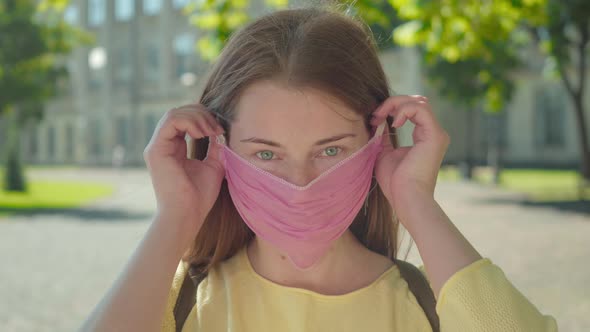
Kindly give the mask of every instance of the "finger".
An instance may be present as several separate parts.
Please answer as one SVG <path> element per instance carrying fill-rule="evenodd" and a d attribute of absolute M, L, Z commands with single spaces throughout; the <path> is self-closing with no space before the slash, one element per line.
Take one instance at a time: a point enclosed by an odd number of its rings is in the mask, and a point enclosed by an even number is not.
<path fill-rule="evenodd" d="M 213 135 L 217 135 L 223 133 L 223 128 L 213 119 L 211 115 L 206 114 L 205 112 L 201 111 L 196 112 L 194 111 L 180 111 L 176 113 L 176 116 L 184 118 L 190 121 L 196 121 L 198 127 L 202 129 L 203 133 L 208 136 Z"/>
<path fill-rule="evenodd" d="M 394 120 L 392 126 L 397 128 L 403 125 L 408 118 L 414 118 L 420 109 L 422 112 L 419 113 L 426 113 L 425 115 L 421 115 L 417 120 L 421 120 L 424 116 L 430 116 L 434 120 L 433 114 L 430 110 L 430 106 L 427 102 L 414 99 L 407 102 L 399 105 L 392 109 L 388 109 L 386 115 L 380 118 L 379 117 L 375 117 L 371 119 L 371 124 L 376 125 L 380 124 L 388 116 L 392 116 Z"/>
<path fill-rule="evenodd" d="M 187 105 L 174 109 L 180 113 L 187 114 L 192 117 L 192 116 L 197 115 L 199 120 L 204 119 L 201 121 L 206 121 L 208 125 L 216 134 L 220 134 L 224 132 L 223 127 L 218 123 L 216 119 L 213 115 L 212 112 L 203 107 L 203 106 L 199 104 L 193 105 Z"/>
<path fill-rule="evenodd" d="M 224 131 L 223 127 L 219 124 L 214 116 L 210 113 L 206 112 L 204 114 L 207 119 L 207 120 L 210 125 L 214 130 L 217 134 L 221 134 L 225 132 Z"/>
<path fill-rule="evenodd" d="M 189 105 L 184 105 L 172 108 L 170 111 L 173 112 L 195 112 L 200 110 L 200 109 L 199 105 L 193 104 L 187 104 Z"/>
<path fill-rule="evenodd" d="M 391 126 L 398 128 L 404 125 L 407 120 L 409 120 L 417 126 L 421 126 L 429 128 L 435 127 L 437 123 L 432 112 L 429 112 L 427 103 L 418 101 L 415 101 L 402 104 L 396 109 L 391 111 L 391 115 L 395 118 Z"/>
<path fill-rule="evenodd" d="M 206 120 L 201 119 L 197 121 L 196 124 L 201 130 L 204 134 L 205 135 L 201 137 L 208 136 L 212 136 L 216 135 L 216 132 L 215 131 Z"/>
<path fill-rule="evenodd" d="M 373 112 L 373 116 L 379 118 L 384 118 L 388 116 L 388 111 L 396 108 L 400 106 L 405 103 L 413 101 L 423 101 L 428 102 L 428 99 L 426 97 L 419 95 L 398 95 L 396 96 L 392 96 L 388 98 Z"/>
<path fill-rule="evenodd" d="M 196 139 L 201 138 L 209 134 L 214 135 L 213 131 L 207 127 L 200 125 L 198 121 L 178 114 L 168 115 L 163 123 L 160 131 L 160 135 L 161 139 L 168 140 L 174 139 L 179 136 L 184 137 L 188 133 L 191 137 Z"/>
<path fill-rule="evenodd" d="M 212 116 L 204 112 L 200 112 L 196 113 L 190 114 L 190 116 L 195 118 L 198 122 L 198 123 L 204 127 L 206 127 L 208 132 L 212 132 L 216 134 L 218 134 L 220 127 L 212 117 Z"/>

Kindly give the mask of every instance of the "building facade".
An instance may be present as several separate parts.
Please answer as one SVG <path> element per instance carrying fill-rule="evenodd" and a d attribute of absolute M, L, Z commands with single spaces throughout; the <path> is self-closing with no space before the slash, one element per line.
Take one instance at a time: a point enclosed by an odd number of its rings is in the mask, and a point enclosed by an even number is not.
<path fill-rule="evenodd" d="M 67 61 L 70 75 L 59 96 L 47 103 L 44 119 L 39 123 L 31 123 L 22 136 L 23 160 L 30 164 L 57 164 L 109 166 L 116 162 L 134 166 L 144 166 L 142 153 L 153 134 L 159 120 L 166 111 L 174 107 L 197 101 L 206 78 L 208 65 L 201 60 L 194 47 L 201 34 L 181 11 L 187 0 L 73 0 L 65 13 L 66 20 L 93 33 L 96 37 L 96 45 L 76 49 Z M 437 96 L 422 73 L 419 56 L 414 49 L 393 49 L 380 55 L 393 92 L 401 94 L 422 94 L 429 96 L 438 119 L 451 136 L 452 141 L 445 159 L 445 163 L 459 163 L 469 156 L 478 164 L 485 164 L 493 141 L 498 138 L 503 163 L 508 166 L 576 167 L 580 159 L 578 132 L 572 105 L 560 81 L 542 78 L 538 71 L 515 73 L 516 89 L 513 98 L 501 116 L 492 117 L 478 110 L 465 110 Z M 412 124 L 407 123 L 400 131 L 402 145 L 411 145 Z M 264 12 L 261 2 L 255 2 L 251 10 L 254 16 Z M 586 119 L 590 127 L 590 116 L 586 113 Z"/>

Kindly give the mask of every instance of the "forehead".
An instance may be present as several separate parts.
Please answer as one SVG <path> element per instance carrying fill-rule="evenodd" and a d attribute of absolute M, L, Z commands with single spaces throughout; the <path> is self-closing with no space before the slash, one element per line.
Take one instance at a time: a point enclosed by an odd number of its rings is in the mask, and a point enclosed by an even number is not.
<path fill-rule="evenodd" d="M 251 85 L 243 91 L 236 105 L 236 113 L 235 122 L 231 125 L 244 129 L 266 129 L 270 127 L 300 129 L 305 129 L 310 132 L 317 130 L 324 131 L 328 128 L 351 129 L 363 124 L 363 116 L 353 110 L 341 101 L 319 90 L 310 88 L 298 89 L 288 88 L 271 81 L 261 81 Z"/>

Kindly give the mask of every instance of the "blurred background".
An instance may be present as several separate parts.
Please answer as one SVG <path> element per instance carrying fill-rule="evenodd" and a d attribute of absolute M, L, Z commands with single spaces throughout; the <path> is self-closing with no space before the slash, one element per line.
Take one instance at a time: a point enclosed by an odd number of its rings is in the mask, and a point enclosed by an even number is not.
<path fill-rule="evenodd" d="M 320 4 L 306 1 L 257 0 L 0 0 L 0 237 L 0 331 L 75 331 L 112 284 L 146 231 L 156 208 L 154 195 L 142 154 L 163 114 L 171 108 L 198 101 L 209 70 L 230 34 L 256 17 L 279 9 Z M 344 12 L 362 18 L 372 29 L 393 94 L 422 94 L 429 98 L 437 117 L 452 139 L 440 172 L 435 197 L 452 220 L 481 253 L 500 266 L 514 285 L 544 313 L 556 317 L 561 331 L 590 331 L 590 141 L 588 137 L 590 100 L 589 71 L 590 1 L 581 0 L 499 0 L 493 1 L 361 0 L 338 3 Z M 412 123 L 400 128 L 401 145 L 412 145 Z M 420 265 L 421 261 L 414 245 L 407 260 Z M 409 240 L 407 234 L 400 245 L 402 258 Z"/>

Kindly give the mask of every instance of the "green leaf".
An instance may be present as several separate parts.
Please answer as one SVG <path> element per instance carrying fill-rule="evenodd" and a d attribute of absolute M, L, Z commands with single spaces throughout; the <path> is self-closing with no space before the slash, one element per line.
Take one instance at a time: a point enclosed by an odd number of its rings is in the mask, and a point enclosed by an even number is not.
<path fill-rule="evenodd" d="M 190 18 L 190 23 L 191 23 L 202 29 L 212 29 L 218 27 L 221 23 L 221 15 L 213 11 L 192 15 Z"/>
<path fill-rule="evenodd" d="M 420 43 L 420 32 L 423 26 L 420 21 L 414 20 L 416 21 L 411 21 L 401 25 L 396 28 L 393 33 L 394 40 L 399 44 L 405 46 L 412 46 Z"/>
<path fill-rule="evenodd" d="M 199 52 L 203 58 L 210 61 L 215 59 L 220 53 L 222 48 L 222 42 L 216 39 L 209 37 L 202 37 L 197 43 L 197 45 Z"/>
<path fill-rule="evenodd" d="M 226 24 L 228 28 L 234 30 L 243 25 L 249 20 L 249 16 L 244 12 L 234 12 L 232 13 L 227 15 L 226 20 Z"/>

